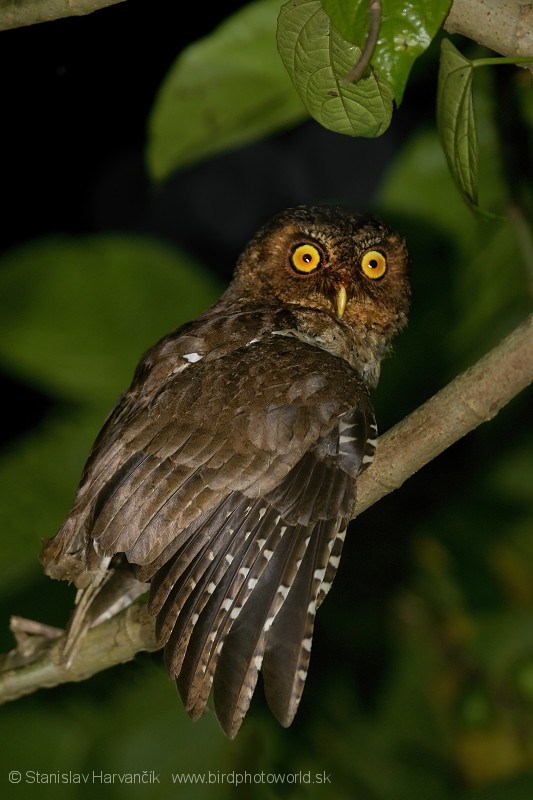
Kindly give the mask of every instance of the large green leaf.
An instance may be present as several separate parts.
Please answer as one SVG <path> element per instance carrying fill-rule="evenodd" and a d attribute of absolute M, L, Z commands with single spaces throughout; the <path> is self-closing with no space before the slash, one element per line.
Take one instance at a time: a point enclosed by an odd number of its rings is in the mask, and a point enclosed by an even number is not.
<path fill-rule="evenodd" d="M 64 519 L 73 500 L 85 460 L 111 405 L 111 399 L 106 409 L 103 405 L 86 409 L 71 409 L 50 415 L 39 428 L 19 438 L 0 454 L 0 534 L 3 557 L 0 563 L 0 597 L 20 586 L 25 579 L 41 571 L 38 559 L 42 539 L 53 536 Z"/>
<path fill-rule="evenodd" d="M 218 295 L 217 282 L 188 257 L 158 241 L 122 235 L 100 235 L 79 239 L 58 237 L 35 242 L 8 252 L 0 262 L 0 362 L 14 374 L 52 394 L 81 400 L 108 399 L 127 386 L 138 358 L 158 338 L 207 307 Z"/>
<path fill-rule="evenodd" d="M 226 149 L 238 146 L 301 121 L 307 114 L 292 86 L 277 53 L 275 33 L 280 0 L 256 0 L 230 17 L 211 34 L 185 49 L 171 68 L 161 87 L 151 114 L 147 154 L 149 170 L 155 179 L 163 179 L 178 168 Z"/>
<path fill-rule="evenodd" d="M 479 207 L 478 165 L 479 159 L 484 165 L 484 173 L 492 166 L 485 157 L 479 158 L 478 113 L 474 114 L 473 85 L 474 68 L 486 66 L 497 66 L 532 62 L 530 57 L 490 57 L 470 60 L 460 53 L 448 38 L 441 42 L 441 55 L 439 73 L 437 100 L 437 121 L 442 144 L 451 174 L 465 202 L 486 217 L 493 217 L 493 213 L 484 210 Z M 499 150 L 496 155 L 497 162 L 501 162 L 502 156 Z M 530 103 L 523 101 L 524 113 Z M 494 109 L 492 114 L 495 119 L 499 111 Z M 476 113 L 479 109 L 476 96 Z"/>
<path fill-rule="evenodd" d="M 451 4 L 450 0 L 382 0 L 382 14 L 378 40 L 371 59 L 371 64 L 391 85 L 397 105 L 401 102 L 409 74 L 415 60 L 425 51 L 440 28 L 447 15 Z M 354 43 L 363 48 L 369 23 L 368 0 L 322 0 L 323 5 L 333 24 L 346 40 Z"/>
<path fill-rule="evenodd" d="M 437 121 L 443 147 L 450 170 L 458 187 L 467 202 L 477 206 L 478 200 L 478 147 L 472 93 L 473 63 L 462 55 L 447 38 L 441 42 L 441 55 L 438 84 L 437 105 Z"/>
<path fill-rule="evenodd" d="M 361 51 L 360 47 L 346 40 L 331 23 L 319 0 L 289 0 L 281 9 L 278 24 L 278 47 L 284 64 L 304 104 L 313 118 L 323 126 L 335 132 L 353 136 L 374 137 L 383 133 L 389 127 L 393 108 L 393 90 L 387 79 L 374 70 L 356 83 L 347 83 L 343 80 L 359 58 Z"/>

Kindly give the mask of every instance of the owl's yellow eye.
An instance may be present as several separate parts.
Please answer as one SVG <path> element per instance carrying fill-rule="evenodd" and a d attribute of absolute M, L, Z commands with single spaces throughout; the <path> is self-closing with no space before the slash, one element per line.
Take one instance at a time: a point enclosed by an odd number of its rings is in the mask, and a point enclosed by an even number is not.
<path fill-rule="evenodd" d="M 387 262 L 385 256 L 380 252 L 376 250 L 370 250 L 363 255 L 361 262 L 361 267 L 363 272 L 368 278 L 375 279 L 379 279 L 385 274 L 387 267 Z"/>
<path fill-rule="evenodd" d="M 318 268 L 321 264 L 321 252 L 313 245 L 308 243 L 297 246 L 291 254 L 291 266 L 298 272 L 307 274 L 312 272 Z"/>

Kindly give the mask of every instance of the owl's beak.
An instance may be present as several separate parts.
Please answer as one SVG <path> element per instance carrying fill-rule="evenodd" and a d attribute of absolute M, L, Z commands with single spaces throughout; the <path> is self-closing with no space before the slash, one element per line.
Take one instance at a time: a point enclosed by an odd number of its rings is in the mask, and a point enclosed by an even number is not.
<path fill-rule="evenodd" d="M 342 318 L 346 307 L 347 299 L 347 293 L 345 287 L 341 285 L 338 289 L 335 298 L 335 303 L 337 318 L 340 319 Z"/>

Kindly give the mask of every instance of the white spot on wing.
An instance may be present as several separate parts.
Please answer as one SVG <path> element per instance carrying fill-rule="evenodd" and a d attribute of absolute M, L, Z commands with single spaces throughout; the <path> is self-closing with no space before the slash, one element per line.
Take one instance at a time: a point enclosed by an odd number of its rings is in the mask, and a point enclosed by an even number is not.
<path fill-rule="evenodd" d="M 193 353 L 184 354 L 182 357 L 191 363 L 195 363 L 203 358 L 203 356 L 195 352 L 191 352 Z"/>

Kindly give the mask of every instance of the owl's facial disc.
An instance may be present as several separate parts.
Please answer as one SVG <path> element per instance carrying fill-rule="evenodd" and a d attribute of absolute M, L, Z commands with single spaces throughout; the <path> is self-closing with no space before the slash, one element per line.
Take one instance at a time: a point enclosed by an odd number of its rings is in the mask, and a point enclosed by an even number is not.
<path fill-rule="evenodd" d="M 296 244 L 290 252 L 289 264 L 292 271 L 301 277 L 305 277 L 319 271 L 324 266 L 325 260 L 324 256 L 318 244 L 310 241 Z M 335 286 L 332 300 L 338 320 L 342 318 L 348 301 L 348 295 L 345 285 Z"/>

